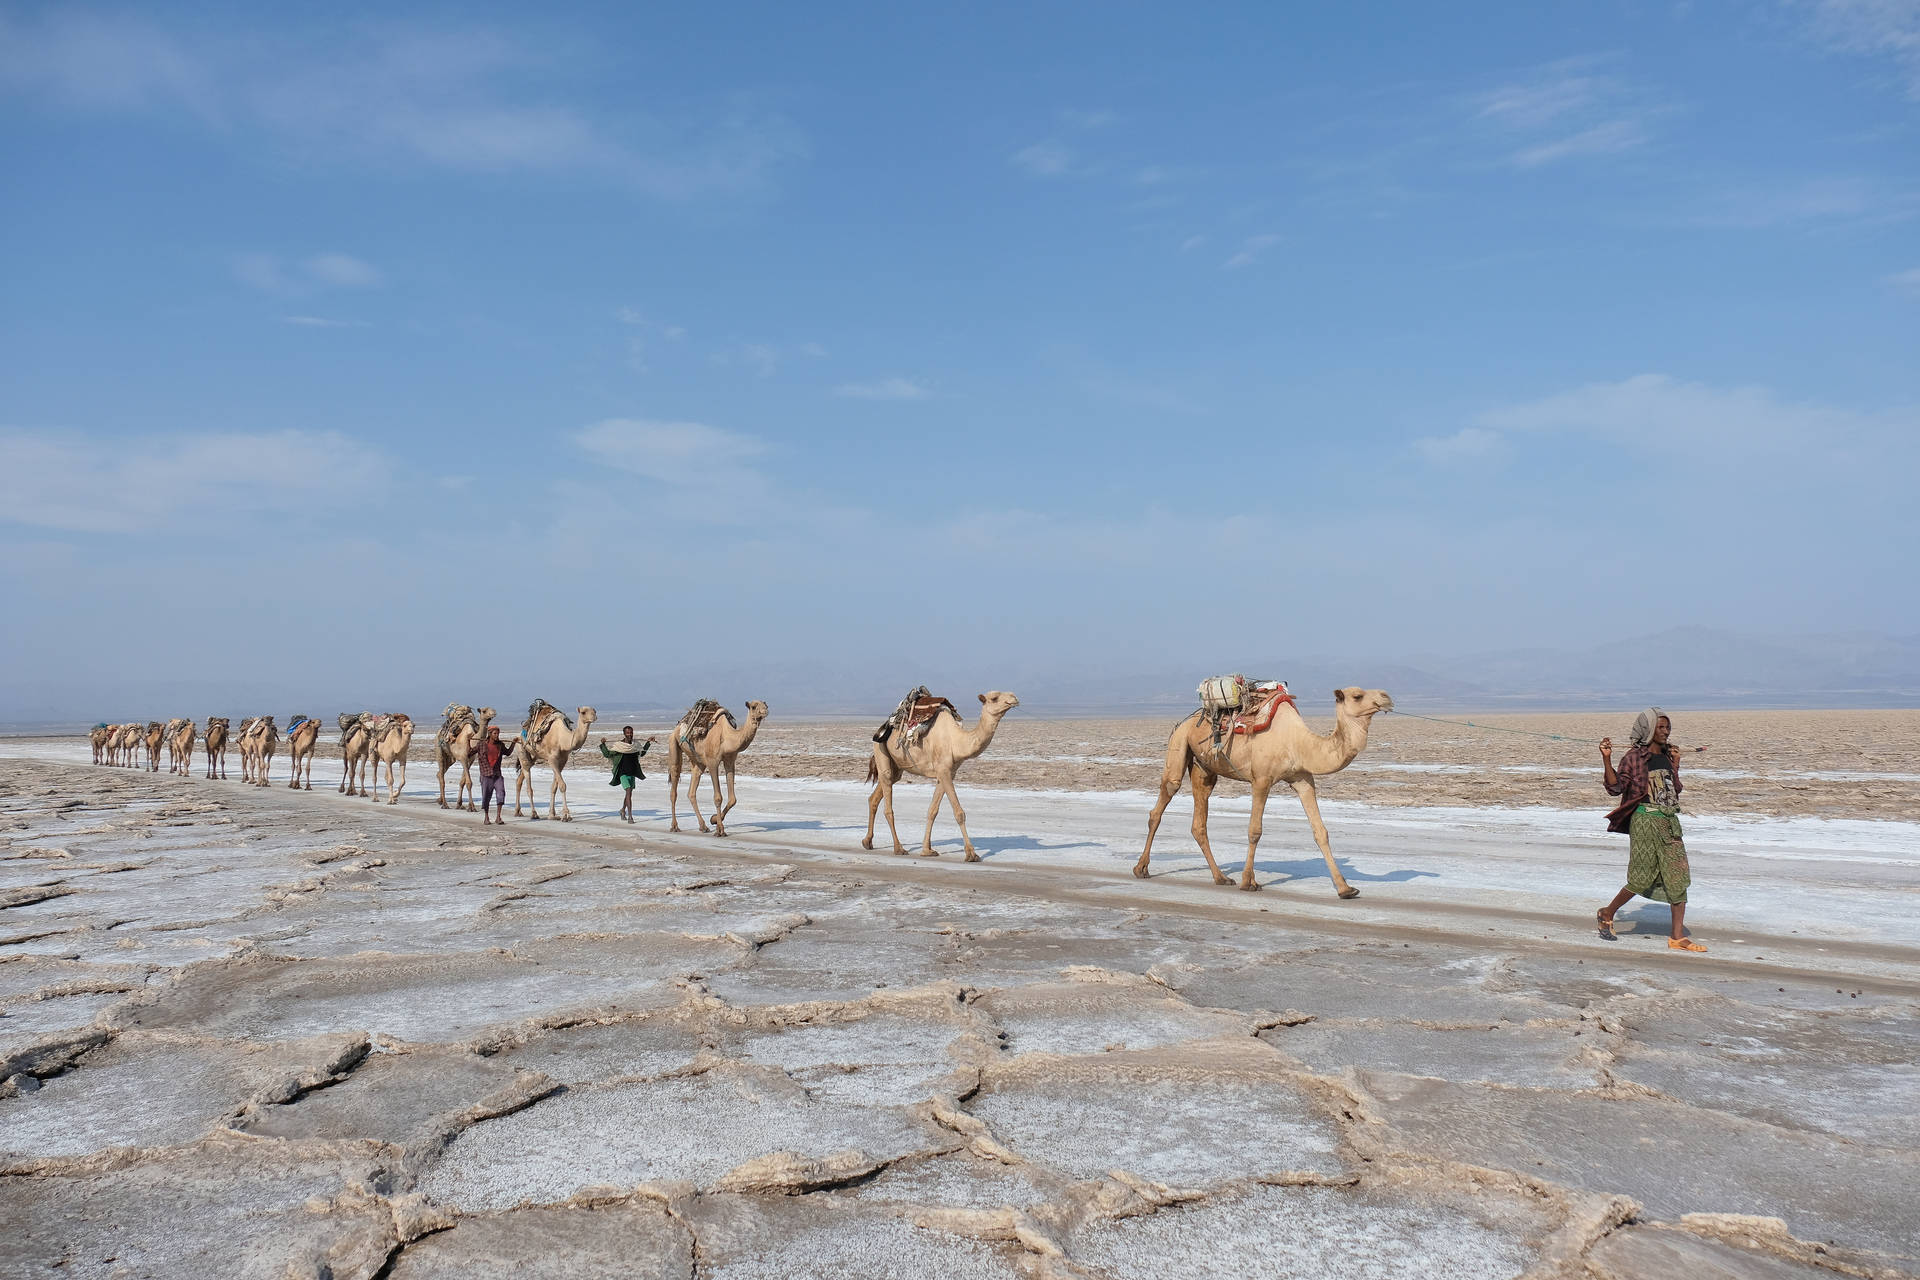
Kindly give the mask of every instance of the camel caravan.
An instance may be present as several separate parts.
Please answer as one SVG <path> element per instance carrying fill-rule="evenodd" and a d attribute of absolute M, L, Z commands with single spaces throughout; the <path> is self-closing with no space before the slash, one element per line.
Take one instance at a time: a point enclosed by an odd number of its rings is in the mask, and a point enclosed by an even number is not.
<path fill-rule="evenodd" d="M 1239 890 L 1259 890 L 1254 871 L 1269 794 L 1284 783 L 1297 797 L 1340 899 L 1358 897 L 1335 860 L 1317 799 L 1317 781 L 1347 767 L 1365 747 L 1373 717 L 1394 707 L 1384 691 L 1352 687 L 1335 690 L 1335 726 L 1324 736 L 1309 728 L 1284 682 L 1233 675 L 1210 678 L 1197 688 L 1199 707 L 1175 725 L 1167 740 L 1162 773 L 1134 876 L 1148 878 L 1154 840 L 1167 807 L 1185 783 L 1193 795 L 1192 836 L 1218 886 L 1236 883 L 1217 863 L 1209 840 L 1208 811 L 1213 791 L 1223 777 L 1248 784 L 1252 794 L 1246 857 L 1238 878 Z M 870 736 L 867 765 L 868 815 L 862 849 L 873 850 L 878 815 L 884 810 L 895 855 L 907 855 L 894 815 L 893 788 L 909 774 L 933 786 L 918 854 L 937 858 L 932 832 L 942 804 L 949 806 L 968 863 L 980 862 L 955 785 L 961 766 L 987 752 L 1004 717 L 1021 702 L 1006 690 L 978 694 L 979 714 L 970 726 L 952 701 L 921 686 L 909 693 Z M 323 724 L 316 718 L 296 714 L 283 735 L 272 716 L 246 718 L 234 733 L 225 717 L 208 717 L 203 731 L 189 719 L 94 725 L 90 735 L 94 764 L 158 771 L 163 752 L 170 772 L 189 776 L 197 738 L 204 754 L 206 779 L 226 778 L 228 745 L 239 746 L 242 782 L 266 788 L 283 736 L 291 762 L 288 788 L 309 790 Z M 738 805 L 737 762 L 769 716 L 767 702 L 746 701 L 744 722 L 718 700 L 699 699 L 678 719 L 667 736 L 670 832 L 681 832 L 678 809 L 682 776 L 698 831 L 724 838 L 727 818 Z M 572 821 L 565 772 L 571 757 L 585 747 L 598 714 L 592 706 L 579 706 L 572 717 L 545 699 L 534 700 L 514 737 L 502 737 L 499 767 L 514 770 L 514 816 L 527 818 Z M 385 765 L 387 805 L 399 803 L 415 726 L 406 713 L 343 712 L 336 720 L 341 761 L 340 794 L 379 800 L 380 767 Z M 449 702 L 432 740 L 439 808 L 475 812 L 474 771 L 497 715 L 496 709 Z M 534 769 L 550 772 L 546 814 L 540 812 Z M 700 805 L 702 780 L 711 780 L 711 819 Z M 457 767 L 452 799 L 447 779 Z"/>

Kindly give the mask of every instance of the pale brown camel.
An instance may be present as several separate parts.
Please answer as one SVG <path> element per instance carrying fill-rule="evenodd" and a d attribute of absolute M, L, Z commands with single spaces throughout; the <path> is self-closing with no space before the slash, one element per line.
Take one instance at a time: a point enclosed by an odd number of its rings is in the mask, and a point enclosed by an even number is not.
<path fill-rule="evenodd" d="M 1195 792 L 1192 831 L 1217 885 L 1232 883 L 1216 864 L 1207 836 L 1207 805 L 1217 780 L 1222 776 L 1249 783 L 1253 791 L 1247 857 L 1238 888 L 1251 891 L 1262 888 L 1254 879 L 1254 864 L 1269 793 L 1276 784 L 1287 783 L 1296 792 L 1340 898 L 1358 897 L 1359 890 L 1348 884 L 1335 861 L 1318 806 L 1315 779 L 1343 770 L 1365 747 L 1372 716 L 1392 709 L 1392 698 L 1383 691 L 1351 687 L 1335 690 L 1335 727 L 1329 735 L 1315 735 L 1290 701 L 1278 709 L 1268 730 L 1252 735 L 1227 735 L 1221 754 L 1214 751 L 1211 727 L 1199 710 L 1178 724 L 1169 738 L 1158 799 L 1150 814 L 1145 847 L 1133 870 L 1136 877 L 1147 878 L 1153 838 L 1167 806 L 1186 776 Z"/>
<path fill-rule="evenodd" d="M 141 727 L 137 724 L 130 723 L 117 726 L 109 741 L 108 752 L 108 763 L 121 767 L 126 767 L 132 764 L 132 751 Z"/>
<path fill-rule="evenodd" d="M 159 721 L 150 721 L 141 737 L 145 749 L 146 771 L 158 773 L 161 751 L 165 736 L 165 725 Z"/>
<path fill-rule="evenodd" d="M 295 715 L 290 721 L 287 739 L 291 765 L 290 789 L 302 789 L 304 767 L 304 789 L 311 790 L 311 771 L 321 725 L 316 718 Z"/>
<path fill-rule="evenodd" d="M 473 709 L 455 703 L 445 710 L 447 718 L 436 734 L 435 746 L 440 807 L 475 811 L 472 766 L 487 729 L 497 713 L 492 707 L 479 707 L 477 722 Z M 454 805 L 449 806 L 445 796 L 447 772 L 456 763 L 462 768 Z"/>
<path fill-rule="evenodd" d="M 378 769 L 383 762 L 386 766 L 387 804 L 395 805 L 405 784 L 407 758 L 414 730 L 410 717 L 403 713 L 392 713 L 382 718 L 372 729 L 369 744 L 370 769 L 374 776 L 374 786 L 378 787 Z M 396 765 L 398 769 L 398 783 L 395 779 Z M 378 802 L 377 790 L 372 798 Z"/>
<path fill-rule="evenodd" d="M 100 725 L 91 730 L 89 736 L 92 749 L 93 763 L 99 765 L 106 763 L 108 741 L 111 737 L 116 726 Z"/>
<path fill-rule="evenodd" d="M 248 741 L 254 725 L 258 723 L 259 717 L 244 717 L 234 735 L 234 741 L 241 758 L 243 784 L 251 784 L 253 780 L 252 759 L 250 755 Z"/>
<path fill-rule="evenodd" d="M 272 760 L 278 749 L 280 734 L 272 716 L 263 716 L 243 722 L 240 739 L 243 767 L 243 781 L 262 787 L 269 787 Z"/>
<path fill-rule="evenodd" d="M 370 759 L 371 723 L 377 718 L 370 712 L 342 713 L 337 717 L 342 757 L 342 776 L 337 790 L 344 794 L 366 796 L 365 778 Z"/>
<path fill-rule="evenodd" d="M 974 727 L 968 730 L 955 712 L 942 711 L 911 745 L 901 742 L 906 735 L 896 730 L 885 743 L 873 743 L 867 781 L 876 784 L 869 798 L 869 824 L 862 848 L 872 850 L 876 815 L 883 802 L 897 856 L 907 853 L 898 836 L 892 801 L 893 786 L 904 773 L 931 779 L 935 785 L 923 839 L 922 857 L 939 856 L 930 843 L 933 825 L 943 796 L 950 802 L 954 819 L 961 830 L 966 862 L 980 862 L 967 832 L 964 812 L 954 787 L 954 777 L 963 763 L 984 753 L 1005 714 L 1019 705 L 1019 699 L 1011 692 L 995 691 L 977 695 L 983 707 Z"/>
<path fill-rule="evenodd" d="M 563 772 L 570 754 L 586 744 L 590 725 L 597 719 L 597 711 L 589 705 L 577 708 L 577 723 L 569 727 L 558 709 L 550 709 L 538 724 L 527 728 L 529 736 L 518 739 L 514 744 L 516 817 L 521 816 L 521 790 L 524 783 L 528 798 L 529 817 L 538 821 L 537 793 L 532 775 L 533 765 L 544 764 L 552 771 L 548 818 L 553 819 L 556 794 L 561 808 L 560 821 L 571 821 Z M 533 745 L 533 737 L 539 737 L 538 746 Z"/>
<path fill-rule="evenodd" d="M 169 772 L 183 774 L 190 773 L 195 726 L 193 721 L 182 718 L 173 718 L 165 726 L 165 742 L 169 759 Z"/>
<path fill-rule="evenodd" d="M 705 833 L 709 827 L 698 806 L 698 789 L 703 773 L 711 774 L 714 796 L 713 835 L 725 836 L 724 819 L 737 802 L 735 771 L 738 754 L 750 745 L 769 712 L 766 702 L 754 700 L 744 703 L 749 716 L 745 725 L 735 728 L 724 714 L 715 714 L 704 733 L 697 740 L 688 732 L 685 717 L 669 734 L 670 830 L 678 832 L 677 803 L 680 776 L 684 765 L 691 773 L 688 789 L 689 801 L 700 830 Z M 724 770 L 728 799 L 721 805 L 721 775 Z"/>
<path fill-rule="evenodd" d="M 229 718 L 209 716 L 203 740 L 203 746 L 206 762 L 206 779 L 216 778 L 216 763 L 218 767 L 217 775 L 221 780 L 227 777 L 226 759 L 229 742 Z"/>

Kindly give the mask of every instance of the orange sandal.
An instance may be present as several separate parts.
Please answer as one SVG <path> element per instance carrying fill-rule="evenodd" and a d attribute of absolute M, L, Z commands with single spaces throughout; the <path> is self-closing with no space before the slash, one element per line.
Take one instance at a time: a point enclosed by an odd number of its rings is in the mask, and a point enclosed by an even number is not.
<path fill-rule="evenodd" d="M 1609 941 L 1617 941 L 1617 936 L 1613 929 L 1613 917 L 1606 914 L 1604 908 L 1597 911 L 1595 917 L 1598 928 L 1598 934 L 1601 939 Z"/>
<path fill-rule="evenodd" d="M 1700 953 L 1705 953 L 1707 948 L 1689 938 L 1670 938 L 1667 946 L 1671 949 Z"/>

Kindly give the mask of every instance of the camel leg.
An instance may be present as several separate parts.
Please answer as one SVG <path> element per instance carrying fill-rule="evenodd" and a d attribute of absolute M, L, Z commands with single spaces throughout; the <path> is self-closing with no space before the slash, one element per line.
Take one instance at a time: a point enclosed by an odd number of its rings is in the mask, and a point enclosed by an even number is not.
<path fill-rule="evenodd" d="M 1178 793 L 1184 772 L 1184 768 L 1172 768 L 1162 775 L 1157 802 L 1150 813 L 1147 833 L 1143 851 L 1133 868 L 1133 874 L 1139 878 L 1147 878 L 1152 845 L 1165 810 L 1174 796 Z"/>
<path fill-rule="evenodd" d="M 724 808 L 722 798 L 722 784 L 720 763 L 716 761 L 708 773 L 713 791 L 713 816 L 712 829 L 715 836 L 724 835 L 722 824 L 724 816 Z"/>
<path fill-rule="evenodd" d="M 932 796 L 928 812 L 921 857 L 935 857 L 939 855 L 932 845 L 931 836 L 938 809 L 946 793 L 947 779 L 935 777 Z"/>
<path fill-rule="evenodd" d="M 967 829 L 964 811 L 958 799 L 953 779 L 949 776 L 943 783 L 952 812 L 962 834 L 966 862 L 977 862 L 982 861 L 971 843 Z"/>
<path fill-rule="evenodd" d="M 899 839 L 893 804 L 893 785 L 898 779 L 898 774 L 889 775 L 883 772 L 881 779 L 884 812 L 888 822 L 893 844 L 893 852 L 897 855 L 904 856 L 907 851 Z"/>
<path fill-rule="evenodd" d="M 450 760 L 442 758 L 437 761 L 438 781 L 438 806 L 444 810 L 450 807 L 445 799 L 446 775 L 451 764 Z"/>
<path fill-rule="evenodd" d="M 559 820 L 571 822 L 570 806 L 566 802 L 566 789 L 561 765 L 557 759 L 552 767 L 553 781 L 550 788 L 549 809 L 548 815 L 550 819 L 555 817 L 555 797 L 558 797 L 560 808 Z"/>
<path fill-rule="evenodd" d="M 1238 888 L 1244 891 L 1258 891 L 1263 887 L 1255 880 L 1255 860 L 1257 848 L 1263 831 L 1263 818 L 1272 783 L 1268 782 L 1256 782 L 1252 787 L 1251 810 L 1248 832 L 1248 853 Z"/>
<path fill-rule="evenodd" d="M 704 775 L 704 770 L 698 757 L 690 752 L 689 757 L 690 768 L 688 790 L 690 806 L 698 824 L 699 832 L 706 833 L 709 829 L 708 824 L 699 807 L 699 788 Z"/>
<path fill-rule="evenodd" d="M 679 791 L 681 767 L 678 748 L 676 744 L 670 751 L 669 764 L 670 798 L 670 832 L 680 832 L 677 817 L 677 804 Z"/>
<path fill-rule="evenodd" d="M 1194 812 L 1191 831 L 1209 867 L 1214 883 L 1223 886 L 1232 882 L 1221 872 L 1211 851 L 1207 833 L 1208 806 L 1215 779 L 1196 764 L 1190 767 L 1189 778 L 1194 798 Z"/>
<path fill-rule="evenodd" d="M 725 807 L 715 814 L 715 834 L 725 836 L 723 824 L 725 817 L 737 803 L 737 792 L 734 760 L 730 759 L 725 762 L 728 798 Z M 716 799 L 718 791 L 718 775 L 716 771 Z"/>
<path fill-rule="evenodd" d="M 1360 891 L 1346 881 L 1332 854 L 1329 839 L 1318 806 L 1315 784 L 1310 777 L 1293 781 L 1292 785 L 1299 798 L 1317 844 L 1322 852 L 1339 898 L 1346 899 L 1357 897 Z"/>
<path fill-rule="evenodd" d="M 462 764 L 462 774 L 455 807 L 468 812 L 476 811 L 474 784 L 472 778 L 473 757 L 470 755 Z"/>

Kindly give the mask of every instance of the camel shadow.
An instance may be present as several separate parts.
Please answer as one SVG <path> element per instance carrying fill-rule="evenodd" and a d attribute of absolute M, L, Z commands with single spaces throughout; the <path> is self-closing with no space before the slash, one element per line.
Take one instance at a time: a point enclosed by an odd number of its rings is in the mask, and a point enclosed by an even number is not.
<path fill-rule="evenodd" d="M 1072 849 L 1101 848 L 1103 845 L 1087 841 L 1064 841 L 1048 843 L 1032 836 L 1003 836 L 999 837 L 983 837 L 973 841 L 975 849 L 984 861 L 1002 853 L 1022 851 L 1051 852 Z"/>
<path fill-rule="evenodd" d="M 1317 879 L 1331 881 L 1323 858 L 1313 858 L 1286 862 L 1255 860 L 1255 873 L 1270 873 L 1284 877 L 1285 882 Z M 1422 878 L 1438 878 L 1438 872 L 1404 869 L 1381 873 L 1365 873 L 1356 871 L 1345 859 L 1335 858 L 1342 873 L 1349 882 L 1380 883 L 1403 883 Z"/>

